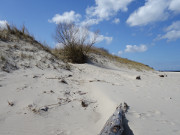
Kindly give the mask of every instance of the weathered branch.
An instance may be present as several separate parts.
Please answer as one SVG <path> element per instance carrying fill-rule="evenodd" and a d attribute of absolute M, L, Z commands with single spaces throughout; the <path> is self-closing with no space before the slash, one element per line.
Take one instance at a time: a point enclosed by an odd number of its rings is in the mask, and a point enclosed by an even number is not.
<path fill-rule="evenodd" d="M 99 135 L 122 135 L 123 131 L 124 131 L 123 124 L 123 118 L 124 112 L 122 108 L 122 104 L 120 104 L 116 109 L 114 113 L 108 120 L 102 130 Z"/>

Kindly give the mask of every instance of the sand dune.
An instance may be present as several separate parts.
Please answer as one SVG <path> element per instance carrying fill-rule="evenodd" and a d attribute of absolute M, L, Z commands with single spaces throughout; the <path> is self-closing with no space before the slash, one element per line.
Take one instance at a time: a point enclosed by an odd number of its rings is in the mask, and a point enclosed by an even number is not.
<path fill-rule="evenodd" d="M 97 64 L 71 64 L 71 71 L 65 69 L 66 64 L 53 58 L 50 54 L 42 50 L 37 50 L 36 46 L 31 46 L 27 44 L 23 46 L 24 42 L 20 43 L 10 43 L 0 42 L 1 53 L 9 63 L 6 68 L 10 74 L 2 70 L 0 72 L 0 135 L 73 135 L 95 135 L 99 134 L 108 118 L 112 115 L 116 107 L 121 103 L 126 102 L 130 107 L 126 115 L 131 134 L 138 135 L 167 135 L 165 134 L 175 135 L 180 134 L 180 107 L 180 73 L 163 73 L 155 71 L 137 71 L 134 69 L 129 69 L 124 66 L 118 66 L 105 58 L 97 57 L 98 61 L 102 61 L 101 66 Z M 32 58 L 28 57 L 22 59 L 19 54 L 23 54 L 31 53 Z M 160 74 L 166 74 L 168 77 L 159 77 Z M 136 80 L 136 76 L 141 75 L 141 80 Z M 14 45 L 18 45 L 19 49 L 14 49 Z M 83 106 L 81 102 L 85 102 L 87 106 Z M 25 49 L 22 48 L 29 48 L 29 52 Z M 1 66 L 6 63 L 1 62 Z M 102 67 L 103 61 L 106 61 L 103 66 Z M 33 47 L 36 51 L 32 52 Z M 13 103 L 12 107 L 9 103 Z"/>

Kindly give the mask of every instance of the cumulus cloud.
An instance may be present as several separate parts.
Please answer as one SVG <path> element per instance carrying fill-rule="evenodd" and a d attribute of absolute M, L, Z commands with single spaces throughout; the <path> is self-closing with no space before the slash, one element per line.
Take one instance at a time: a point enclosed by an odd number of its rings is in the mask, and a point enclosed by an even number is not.
<path fill-rule="evenodd" d="M 169 10 L 171 10 L 177 13 L 180 13 L 180 0 L 171 0 L 171 2 L 169 6 Z"/>
<path fill-rule="evenodd" d="M 97 39 L 97 42 L 101 42 L 104 41 L 108 44 L 110 44 L 112 42 L 113 38 L 111 37 L 106 36 L 102 35 L 99 35 Z"/>
<path fill-rule="evenodd" d="M 140 7 L 140 8 L 130 15 L 126 22 L 131 26 L 137 26 L 146 25 L 153 22 L 166 20 L 168 18 L 169 14 L 166 10 L 166 9 L 168 6 L 170 2 L 169 0 L 147 0 L 144 6 Z"/>
<path fill-rule="evenodd" d="M 86 13 L 89 20 L 90 19 L 94 17 L 99 21 L 99 22 L 103 20 L 107 20 L 112 16 L 116 15 L 120 10 L 122 11 L 126 11 L 128 10 L 127 6 L 134 0 L 95 0 L 96 6 L 89 7 L 86 9 Z"/>
<path fill-rule="evenodd" d="M 177 22 L 173 22 L 170 26 L 165 29 L 166 33 L 166 34 L 162 35 L 158 35 L 160 36 L 156 39 L 168 39 L 166 40 L 171 41 L 176 40 L 180 38 L 180 21 L 175 21 Z"/>
<path fill-rule="evenodd" d="M 8 22 L 5 20 L 0 20 L 0 30 L 6 29 L 7 27 Z"/>
<path fill-rule="evenodd" d="M 147 24 L 159 21 L 163 21 L 167 19 L 173 13 L 180 13 L 180 0 L 146 0 L 145 5 L 140 7 L 134 12 L 130 15 L 126 22 L 131 26 L 138 26 L 147 25 Z"/>
<path fill-rule="evenodd" d="M 146 49 L 148 49 L 146 45 L 139 45 L 141 46 L 133 45 L 126 45 L 126 47 L 125 52 L 129 53 L 134 52 L 144 52 L 148 50 Z"/>
<path fill-rule="evenodd" d="M 57 14 L 50 20 L 47 21 L 58 24 L 61 23 L 65 23 L 78 22 L 81 17 L 81 15 L 79 14 L 77 14 L 73 11 L 69 11 L 71 12 L 64 12 L 62 15 L 58 14 Z"/>
<path fill-rule="evenodd" d="M 120 19 L 119 18 L 115 18 L 113 21 L 113 23 L 117 24 L 120 23 Z"/>

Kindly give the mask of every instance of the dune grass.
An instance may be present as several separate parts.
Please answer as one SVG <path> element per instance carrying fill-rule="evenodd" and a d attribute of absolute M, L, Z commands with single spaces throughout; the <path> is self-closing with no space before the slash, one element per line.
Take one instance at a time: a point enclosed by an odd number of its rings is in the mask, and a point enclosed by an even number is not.
<path fill-rule="evenodd" d="M 34 37 L 31 35 L 29 33 L 25 26 L 23 25 L 21 29 L 19 29 L 16 27 L 12 25 L 11 27 L 9 24 L 7 24 L 7 28 L 2 30 L 0 30 L 0 40 L 5 41 L 13 41 L 17 40 L 16 41 L 21 39 L 21 40 L 23 39 L 30 42 L 33 41 L 35 41 Z"/>
<path fill-rule="evenodd" d="M 109 51 L 103 48 L 100 48 L 92 47 L 89 52 L 90 53 L 92 53 L 100 55 L 105 57 L 109 59 L 118 63 L 119 64 L 124 64 L 130 69 L 135 69 L 139 71 L 146 70 L 155 70 L 147 65 L 134 61 L 124 58 L 118 57 L 120 56 L 113 55 L 108 52 Z"/>
<path fill-rule="evenodd" d="M 0 40 L 6 42 L 18 42 L 22 40 L 23 41 L 25 41 L 33 45 L 36 45 L 37 47 L 42 49 L 45 50 L 45 51 L 50 53 L 53 54 L 51 51 L 51 49 L 48 45 L 44 44 L 41 43 L 36 40 L 35 40 L 34 36 L 30 34 L 25 26 L 23 25 L 20 29 L 13 25 L 11 25 L 7 24 L 7 28 L 2 30 L 0 30 Z"/>

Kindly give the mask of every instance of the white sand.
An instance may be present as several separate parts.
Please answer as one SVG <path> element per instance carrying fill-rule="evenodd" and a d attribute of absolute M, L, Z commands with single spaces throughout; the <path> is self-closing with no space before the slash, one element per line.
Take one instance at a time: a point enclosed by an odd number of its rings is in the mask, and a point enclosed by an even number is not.
<path fill-rule="evenodd" d="M 52 67 L 48 68 L 46 65 L 51 63 L 47 61 L 46 64 L 40 63 L 41 68 L 33 66 L 25 69 L 20 66 L 18 70 L 12 71 L 12 73 L 0 72 L 0 135 L 81 135 L 97 135 L 103 127 L 108 118 L 112 115 L 116 108 L 120 103 L 125 102 L 131 107 L 126 115 L 126 116 L 129 121 L 129 126 L 134 135 L 179 135 L 180 133 L 180 73 L 163 73 L 148 71 L 139 72 L 122 67 L 118 67 L 107 61 L 108 65 L 104 65 L 108 68 L 99 67 L 92 64 L 83 64 L 73 65 L 72 71 L 67 71 L 60 67 L 58 71 Z M 82 100 L 88 102 L 88 107 L 84 108 L 81 104 Z M 39 109 L 47 105 L 50 109 L 46 112 Z M 161 78 L 158 74 L 167 74 L 167 77 Z M 62 77 L 68 84 L 61 83 Z M 14 103 L 14 106 L 9 106 L 8 101 Z M 134 79 L 139 75 L 141 76 L 141 80 Z M 64 63 L 58 62 L 61 64 L 53 64 L 57 67 Z M 39 112 L 32 112 L 33 109 L 40 110 Z M 35 63 L 36 59 L 31 63 Z M 61 105 L 57 103 L 61 101 Z M 28 60 L 23 61 L 28 63 Z M 39 57 L 40 60 L 43 57 Z"/>

